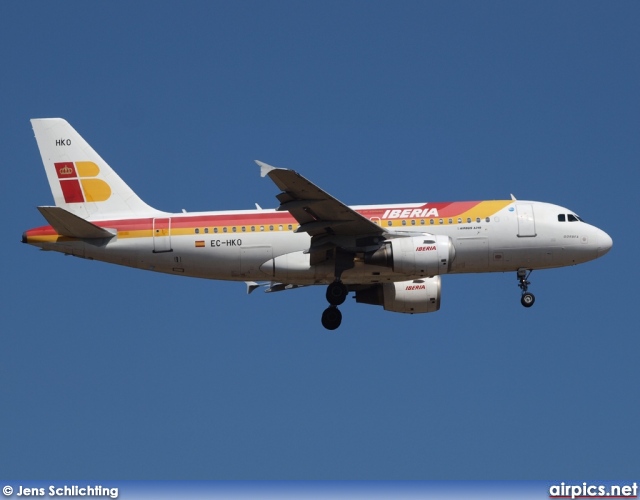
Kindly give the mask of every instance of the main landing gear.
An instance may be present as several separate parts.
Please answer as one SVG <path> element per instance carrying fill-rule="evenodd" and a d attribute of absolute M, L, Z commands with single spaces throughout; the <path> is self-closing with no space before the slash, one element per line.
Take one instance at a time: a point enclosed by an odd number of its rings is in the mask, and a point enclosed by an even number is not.
<path fill-rule="evenodd" d="M 528 292 L 528 286 L 531 284 L 528 280 L 532 270 L 528 270 L 522 268 L 517 270 L 517 278 L 519 282 L 519 287 L 522 291 L 521 304 L 525 307 L 530 307 L 534 304 L 535 300 L 535 296 L 531 293 Z"/>
<path fill-rule="evenodd" d="M 336 280 L 327 287 L 326 298 L 330 305 L 322 314 L 322 325 L 329 330 L 335 330 L 340 326 L 342 319 L 342 314 L 337 307 L 345 301 L 348 294 L 348 289 L 341 280 Z"/>

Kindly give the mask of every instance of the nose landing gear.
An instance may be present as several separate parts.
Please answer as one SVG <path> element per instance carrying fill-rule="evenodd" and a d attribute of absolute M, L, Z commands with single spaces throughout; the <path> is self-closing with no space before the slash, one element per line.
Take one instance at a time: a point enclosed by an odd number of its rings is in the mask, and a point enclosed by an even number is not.
<path fill-rule="evenodd" d="M 522 290 L 521 303 L 524 307 L 531 307 L 535 301 L 535 297 L 532 293 L 528 292 L 528 286 L 531 284 L 528 279 L 532 271 L 522 268 L 517 270 L 517 278 L 519 282 L 519 287 Z"/>
<path fill-rule="evenodd" d="M 341 280 L 336 280 L 327 287 L 326 298 L 330 305 L 322 314 L 322 325 L 329 330 L 335 330 L 340 326 L 342 319 L 342 314 L 337 307 L 344 302 L 348 294 L 348 289 Z"/>

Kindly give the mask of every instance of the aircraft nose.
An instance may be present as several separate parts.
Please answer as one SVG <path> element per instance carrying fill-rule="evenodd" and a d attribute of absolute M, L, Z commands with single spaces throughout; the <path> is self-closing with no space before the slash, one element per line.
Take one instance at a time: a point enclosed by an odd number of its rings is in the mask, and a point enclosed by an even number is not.
<path fill-rule="evenodd" d="M 598 244 L 597 253 L 598 257 L 605 255 L 612 247 L 613 243 L 612 238 L 604 231 L 600 230 L 598 237 Z"/>

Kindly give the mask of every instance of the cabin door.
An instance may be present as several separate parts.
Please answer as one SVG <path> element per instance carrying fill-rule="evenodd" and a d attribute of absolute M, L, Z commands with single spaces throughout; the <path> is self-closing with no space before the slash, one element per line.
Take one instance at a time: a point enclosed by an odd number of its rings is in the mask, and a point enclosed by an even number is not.
<path fill-rule="evenodd" d="M 533 208 L 532 204 L 517 204 L 516 207 L 518 222 L 518 237 L 536 237 L 535 222 Z"/>
<path fill-rule="evenodd" d="M 171 218 L 155 218 L 153 221 L 153 233 L 154 253 L 168 252 L 172 252 L 171 241 Z"/>

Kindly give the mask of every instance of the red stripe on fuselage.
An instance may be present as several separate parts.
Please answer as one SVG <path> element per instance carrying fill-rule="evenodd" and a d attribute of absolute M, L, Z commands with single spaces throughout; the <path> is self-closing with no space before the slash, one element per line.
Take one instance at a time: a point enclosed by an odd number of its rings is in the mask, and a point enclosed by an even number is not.
<path fill-rule="evenodd" d="M 257 212 L 240 214 L 236 213 L 226 213 L 195 215 L 172 214 L 156 217 L 161 219 L 171 218 L 171 227 L 177 229 L 222 226 L 279 225 L 297 224 L 296 220 L 287 212 Z M 120 231 L 153 230 L 153 218 L 146 217 L 135 219 L 118 219 L 99 221 L 90 221 L 95 225 L 106 228 L 112 228 Z M 453 217 L 463 213 L 483 202 L 479 201 L 470 201 L 467 202 L 429 203 L 422 205 L 412 205 L 412 209 L 426 208 L 438 210 L 438 217 Z M 361 209 L 357 212 L 367 218 L 381 218 L 390 207 L 381 207 Z M 58 234 L 49 226 L 43 226 L 27 231 L 27 235 L 51 235 Z M 397 210 L 400 205 L 395 205 L 393 210 Z"/>

